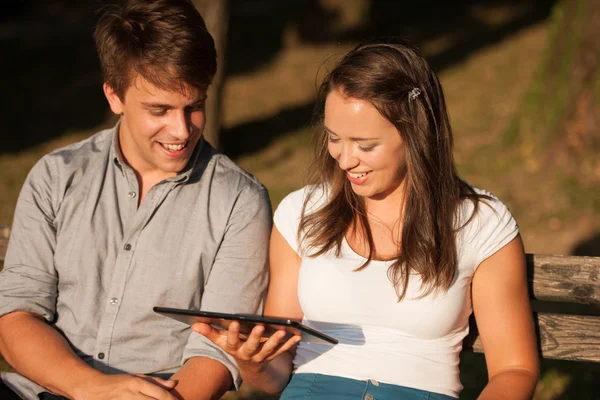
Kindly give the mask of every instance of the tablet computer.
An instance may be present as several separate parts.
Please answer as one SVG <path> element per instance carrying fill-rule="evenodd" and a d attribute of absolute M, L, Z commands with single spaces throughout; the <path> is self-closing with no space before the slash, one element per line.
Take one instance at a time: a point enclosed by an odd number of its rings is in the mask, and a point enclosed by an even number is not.
<path fill-rule="evenodd" d="M 190 325 L 196 322 L 200 322 L 210 324 L 213 328 L 223 331 L 227 330 L 231 321 L 238 321 L 240 324 L 240 335 L 244 340 L 256 324 L 265 326 L 263 337 L 265 341 L 274 333 L 279 330 L 286 330 L 291 338 L 292 335 L 301 335 L 302 341 L 314 343 L 329 344 L 337 344 L 338 340 L 322 332 L 296 321 L 290 319 L 271 317 L 265 317 L 260 315 L 244 314 L 233 314 L 163 307 L 156 306 L 152 310 L 158 313 L 185 323 Z"/>

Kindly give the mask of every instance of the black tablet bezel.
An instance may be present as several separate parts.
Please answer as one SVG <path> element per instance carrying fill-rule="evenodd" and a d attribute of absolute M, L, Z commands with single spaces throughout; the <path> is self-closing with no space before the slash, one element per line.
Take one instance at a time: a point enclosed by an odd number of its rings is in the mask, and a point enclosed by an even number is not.
<path fill-rule="evenodd" d="M 224 321 L 237 321 L 241 323 L 260 324 L 271 329 L 265 329 L 265 336 L 268 337 L 276 330 L 284 329 L 291 334 L 300 334 L 302 337 L 302 341 L 313 343 L 332 344 L 337 344 L 338 340 L 322 332 L 291 319 L 272 317 L 267 317 L 259 315 L 245 314 L 235 314 L 184 309 L 156 306 L 152 310 L 158 313 L 185 323 L 190 325 L 196 322 L 204 322 L 210 324 L 217 329 L 223 330 L 227 328 L 221 323 Z M 206 318 L 207 320 L 201 321 L 197 318 Z"/>

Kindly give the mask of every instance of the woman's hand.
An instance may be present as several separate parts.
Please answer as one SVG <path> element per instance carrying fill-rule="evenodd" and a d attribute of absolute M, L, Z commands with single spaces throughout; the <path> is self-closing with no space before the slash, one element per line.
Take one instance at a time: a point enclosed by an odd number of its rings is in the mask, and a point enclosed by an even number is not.
<path fill-rule="evenodd" d="M 222 349 L 228 354 L 235 358 L 239 366 L 251 369 L 259 369 L 281 354 L 293 348 L 301 339 L 301 335 L 294 335 L 286 340 L 287 332 L 283 330 L 277 330 L 270 338 L 262 337 L 265 329 L 263 325 L 256 325 L 247 337 L 240 334 L 240 324 L 236 321 L 232 321 L 229 326 L 227 331 L 220 331 L 207 324 L 198 322 L 192 325 L 192 329 L 206 337 Z"/>

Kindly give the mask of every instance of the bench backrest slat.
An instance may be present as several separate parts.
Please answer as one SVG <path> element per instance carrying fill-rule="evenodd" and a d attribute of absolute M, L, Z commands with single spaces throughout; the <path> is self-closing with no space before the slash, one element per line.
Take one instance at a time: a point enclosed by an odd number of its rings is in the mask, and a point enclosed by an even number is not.
<path fill-rule="evenodd" d="M 600 362 L 600 317 L 544 313 L 535 313 L 534 317 L 539 340 L 539 350 L 541 358 Z M 483 353 L 483 346 L 480 338 L 474 331 L 464 342 L 465 350 Z"/>
<path fill-rule="evenodd" d="M 531 297 L 537 300 L 585 304 L 600 305 L 600 257 L 563 256 L 532 254 L 527 254 L 528 274 Z"/>

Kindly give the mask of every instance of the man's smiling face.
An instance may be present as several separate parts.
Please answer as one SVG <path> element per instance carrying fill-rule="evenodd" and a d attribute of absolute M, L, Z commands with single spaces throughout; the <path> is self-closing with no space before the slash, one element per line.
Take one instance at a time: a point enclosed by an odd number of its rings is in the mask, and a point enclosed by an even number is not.
<path fill-rule="evenodd" d="M 121 115 L 119 138 L 121 150 L 128 164 L 139 174 L 143 176 L 150 174 L 165 179 L 176 175 L 185 168 L 202 134 L 206 122 L 205 113 L 206 87 L 202 90 L 186 87 L 183 92 L 160 89 L 137 74 L 121 100 L 111 88 L 105 84 L 105 93 L 113 112 Z"/>

